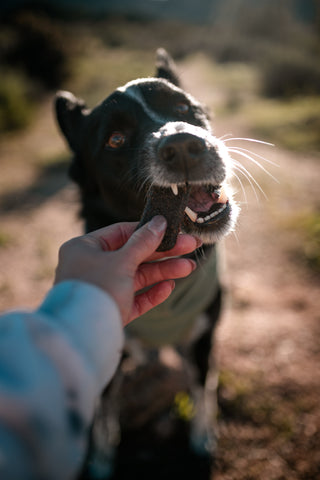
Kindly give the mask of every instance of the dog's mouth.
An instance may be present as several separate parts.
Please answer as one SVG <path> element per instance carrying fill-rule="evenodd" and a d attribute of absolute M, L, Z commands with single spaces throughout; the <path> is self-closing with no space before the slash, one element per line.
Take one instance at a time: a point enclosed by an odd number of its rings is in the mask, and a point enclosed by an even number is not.
<path fill-rule="evenodd" d="M 159 214 L 165 216 L 168 224 L 165 236 L 158 250 L 163 251 L 171 249 L 175 244 L 180 231 L 197 235 L 208 243 L 212 243 L 217 239 L 217 235 L 225 233 L 228 228 L 231 212 L 231 205 L 224 187 L 205 184 L 201 185 L 195 183 L 191 184 L 186 183 L 184 184 L 175 184 L 165 187 L 154 185 L 150 187 L 147 197 L 147 201 L 144 210 L 139 226 L 143 225 L 155 215 Z"/>
<path fill-rule="evenodd" d="M 204 226 L 202 227 L 213 225 L 228 213 L 229 205 L 229 201 L 224 188 L 220 186 L 206 185 L 191 185 L 189 188 L 189 194 L 187 204 L 184 211 L 189 220 L 199 227 Z M 171 185 L 171 188 L 174 194 L 178 194 L 178 189 L 177 185 Z"/>

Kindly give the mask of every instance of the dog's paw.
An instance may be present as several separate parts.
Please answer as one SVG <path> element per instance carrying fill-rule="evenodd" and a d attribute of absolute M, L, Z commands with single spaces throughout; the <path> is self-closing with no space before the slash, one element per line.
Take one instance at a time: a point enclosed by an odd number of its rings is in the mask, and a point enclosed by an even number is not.
<path fill-rule="evenodd" d="M 190 439 L 190 448 L 197 456 L 202 457 L 213 456 L 216 450 L 217 444 L 216 436 L 214 432 L 208 430 L 200 432 L 192 432 Z"/>

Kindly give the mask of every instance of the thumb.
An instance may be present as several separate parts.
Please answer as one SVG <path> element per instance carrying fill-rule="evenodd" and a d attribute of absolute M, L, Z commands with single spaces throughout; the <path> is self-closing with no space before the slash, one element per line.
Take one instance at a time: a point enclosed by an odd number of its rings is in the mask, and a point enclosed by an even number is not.
<path fill-rule="evenodd" d="M 167 224 L 165 217 L 158 215 L 134 232 L 126 244 L 122 248 L 123 251 L 128 258 L 129 262 L 133 263 L 135 267 L 142 263 L 144 261 L 152 254 L 153 254 L 161 242 L 165 232 Z"/>

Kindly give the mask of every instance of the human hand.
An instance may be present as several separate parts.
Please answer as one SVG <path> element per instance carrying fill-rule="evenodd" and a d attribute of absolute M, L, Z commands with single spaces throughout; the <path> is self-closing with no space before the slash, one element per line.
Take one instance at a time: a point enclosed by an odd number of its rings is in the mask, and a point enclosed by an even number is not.
<path fill-rule="evenodd" d="M 191 252 L 200 246 L 201 242 L 190 235 L 179 235 L 175 247 L 168 252 L 156 252 L 164 235 L 166 227 L 166 219 L 161 216 L 156 216 L 152 220 L 136 231 L 137 223 L 133 222 L 115 224 L 76 238 L 72 239 L 61 246 L 59 253 L 59 261 L 56 271 L 55 284 L 65 280 L 75 279 L 96 285 L 111 295 L 118 305 L 124 325 L 166 300 L 174 288 L 174 278 L 179 278 L 187 276 L 196 268 L 194 260 L 182 258 L 171 258 L 157 262 L 153 261 L 169 257 L 184 255 Z M 147 291 L 135 295 L 139 290 L 152 286 Z"/>

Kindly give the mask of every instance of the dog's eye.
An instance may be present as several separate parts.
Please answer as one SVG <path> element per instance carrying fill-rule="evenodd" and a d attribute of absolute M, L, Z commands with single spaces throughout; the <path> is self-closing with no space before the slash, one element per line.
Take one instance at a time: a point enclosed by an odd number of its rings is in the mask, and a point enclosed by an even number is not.
<path fill-rule="evenodd" d="M 126 140 L 126 135 L 121 132 L 116 131 L 111 134 L 107 142 L 107 146 L 108 146 L 114 149 L 121 148 L 119 147 L 123 146 Z"/>
<path fill-rule="evenodd" d="M 175 104 L 175 109 L 177 113 L 182 114 L 186 114 L 189 110 L 189 105 L 186 103 L 182 102 Z"/>

